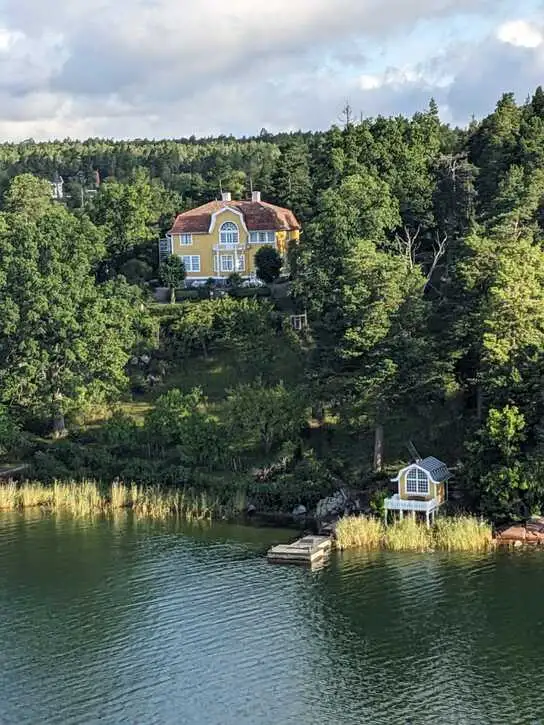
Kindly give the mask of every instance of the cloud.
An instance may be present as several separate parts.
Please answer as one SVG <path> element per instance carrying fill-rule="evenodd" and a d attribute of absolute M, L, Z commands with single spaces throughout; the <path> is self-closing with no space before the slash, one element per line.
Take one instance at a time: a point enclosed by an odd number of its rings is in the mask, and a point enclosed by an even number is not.
<path fill-rule="evenodd" d="M 515 20 L 517 21 L 506 22 L 498 28 L 497 35 L 499 41 L 515 46 L 527 48 L 535 48 L 539 46 L 543 43 L 543 35 L 541 30 L 525 20 Z"/>
<path fill-rule="evenodd" d="M 540 28 L 523 19 L 503 23 L 494 35 L 478 48 L 457 43 L 425 63 L 376 69 L 384 43 L 399 42 L 423 24 L 446 24 L 461 13 L 477 18 L 496 7 L 492 0 L 238 0 L 130 0 L 130 9 L 120 0 L 56 0 L 54 13 L 44 0 L 3 0 L 0 11 L 0 134 L 7 138 L 102 135 L 121 137 L 258 133 L 263 126 L 270 130 L 325 127 L 335 121 L 347 96 L 355 110 L 370 115 L 416 111 L 433 95 L 459 119 L 483 107 L 476 88 L 492 91 L 519 72 L 518 87 L 535 77 L 535 57 L 543 43 Z M 484 49 L 507 75 L 501 76 L 483 55 Z M 460 83 L 468 82 L 469 94 L 463 99 Z M 470 76 L 471 62 L 480 64 Z"/>

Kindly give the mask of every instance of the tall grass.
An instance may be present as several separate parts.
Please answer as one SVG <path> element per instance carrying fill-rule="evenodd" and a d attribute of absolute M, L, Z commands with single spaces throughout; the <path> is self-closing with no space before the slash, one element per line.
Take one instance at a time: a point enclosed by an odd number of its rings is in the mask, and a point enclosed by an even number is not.
<path fill-rule="evenodd" d="M 340 520 L 336 528 L 336 545 L 341 550 L 356 548 L 365 549 L 376 549 L 381 547 L 384 535 L 384 527 L 381 521 L 375 518 L 362 516 L 356 517 L 346 517 Z"/>
<path fill-rule="evenodd" d="M 483 520 L 469 516 L 461 516 L 454 518 L 439 517 L 436 521 L 433 532 L 435 548 L 447 551 L 484 551 L 492 546 L 493 539 L 491 526 Z"/>
<path fill-rule="evenodd" d="M 13 482 L 8 482 L 0 486 L 0 509 L 9 510 L 13 510 L 19 508 L 19 502 L 17 485 Z"/>
<path fill-rule="evenodd" d="M 431 550 L 454 551 L 485 551 L 493 545 L 492 527 L 482 520 L 469 516 L 463 516 L 452 518 L 442 517 L 437 519 L 435 524 L 430 528 L 408 516 L 385 527 L 379 520 L 363 516 L 341 518 L 336 529 L 336 545 L 340 550 L 355 549 L 386 549 L 394 551 L 426 551 Z"/>
<path fill-rule="evenodd" d="M 56 482 L 50 487 L 37 482 L 25 482 L 19 485 L 14 482 L 0 483 L 0 510 L 19 510 L 39 508 L 57 513 L 66 513 L 78 517 L 82 517 L 128 510 L 132 510 L 135 516 L 143 518 L 162 519 L 173 517 L 197 521 L 210 520 L 221 513 L 222 508 L 218 500 L 212 499 L 205 493 L 198 493 L 185 489 L 167 488 L 159 486 L 149 487 L 116 483 L 103 490 L 95 481 L 82 482 Z M 240 502 L 234 501 L 235 506 Z"/>
<path fill-rule="evenodd" d="M 402 520 L 396 521 L 385 529 L 384 547 L 394 551 L 425 551 L 432 548 L 432 533 L 429 528 L 410 517 L 406 517 Z"/>

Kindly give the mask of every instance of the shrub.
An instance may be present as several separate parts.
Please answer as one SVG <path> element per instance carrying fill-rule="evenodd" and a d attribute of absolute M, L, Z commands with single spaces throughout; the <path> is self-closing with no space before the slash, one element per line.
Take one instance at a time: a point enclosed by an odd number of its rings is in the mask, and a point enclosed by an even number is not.
<path fill-rule="evenodd" d="M 122 411 L 118 410 L 102 425 L 98 432 L 98 441 L 107 446 L 130 448 L 134 447 L 137 443 L 139 427 L 131 417 Z"/>
<path fill-rule="evenodd" d="M 282 266 L 282 260 L 277 250 L 273 247 L 262 247 L 255 253 L 255 260 L 257 276 L 266 283 L 272 283 L 279 277 Z"/>
<path fill-rule="evenodd" d="M 267 387 L 259 381 L 252 384 L 241 385 L 230 391 L 226 406 L 227 410 L 226 418 L 229 428 L 229 437 L 235 450 L 254 449 L 260 447 L 264 453 L 269 453 L 273 447 L 279 443 L 298 437 L 305 422 L 305 403 L 298 391 L 289 391 L 282 383 Z"/>
<path fill-rule="evenodd" d="M 4 456 L 17 455 L 24 442 L 24 438 L 21 430 L 19 426 L 12 417 L 5 406 L 0 405 L 0 456 Z"/>
<path fill-rule="evenodd" d="M 220 463 L 225 449 L 217 419 L 208 412 L 207 401 L 200 388 L 196 388 L 184 395 L 179 389 L 173 389 L 159 397 L 154 408 L 146 418 L 144 427 L 147 439 L 154 449 L 163 451 L 170 447 L 176 447 L 179 457 L 187 466 L 197 466 L 202 465 L 212 468 Z"/>
<path fill-rule="evenodd" d="M 176 302 L 189 301 L 196 301 L 202 298 L 198 289 L 175 289 L 175 298 Z"/>

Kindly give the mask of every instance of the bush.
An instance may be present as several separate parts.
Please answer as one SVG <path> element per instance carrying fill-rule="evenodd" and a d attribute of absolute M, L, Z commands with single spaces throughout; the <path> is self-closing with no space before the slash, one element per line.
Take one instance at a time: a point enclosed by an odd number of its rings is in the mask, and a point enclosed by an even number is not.
<path fill-rule="evenodd" d="M 172 389 L 158 398 L 155 408 L 146 417 L 144 428 L 147 440 L 153 449 L 162 453 L 167 449 L 175 447 L 178 459 L 188 466 L 205 466 L 212 469 L 221 463 L 227 449 L 217 419 L 208 412 L 207 401 L 198 387 L 186 395 L 178 389 Z"/>
<path fill-rule="evenodd" d="M 97 436 L 98 441 L 104 445 L 114 447 L 122 447 L 128 450 L 138 444 L 138 435 L 141 429 L 130 416 L 120 410 L 114 412 L 112 416 L 99 429 Z"/>
<path fill-rule="evenodd" d="M 271 290 L 267 287 L 257 287 L 253 288 L 238 288 L 232 289 L 228 292 L 232 297 L 239 298 L 265 298 L 271 296 Z"/>
<path fill-rule="evenodd" d="M 262 247 L 255 253 L 255 260 L 257 276 L 266 283 L 272 283 L 279 277 L 282 266 L 282 260 L 277 250 L 273 247 Z"/>
<path fill-rule="evenodd" d="M 21 429 L 18 424 L 12 417 L 5 406 L 0 405 L 0 456 L 16 456 L 20 453 L 25 441 Z"/>
<path fill-rule="evenodd" d="M 276 444 L 298 437 L 305 422 L 306 405 L 301 395 L 297 392 L 287 390 L 283 383 L 273 386 L 266 387 L 258 380 L 255 384 L 241 385 L 230 391 L 226 406 L 227 410 L 226 417 L 230 429 L 229 436 L 236 451 L 260 448 L 265 453 L 269 453 Z"/>
<path fill-rule="evenodd" d="M 175 289 L 175 298 L 176 302 L 189 301 L 196 301 L 202 298 L 199 289 Z"/>

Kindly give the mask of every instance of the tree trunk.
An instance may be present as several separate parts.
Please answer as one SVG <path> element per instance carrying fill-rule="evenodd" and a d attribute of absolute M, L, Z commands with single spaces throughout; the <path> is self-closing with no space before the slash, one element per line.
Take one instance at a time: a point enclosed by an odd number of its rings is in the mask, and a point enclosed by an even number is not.
<path fill-rule="evenodd" d="M 377 425 L 375 429 L 374 455 L 373 460 L 373 470 L 376 472 L 381 472 L 383 469 L 383 454 L 384 434 L 384 430 L 382 425 Z"/>
<path fill-rule="evenodd" d="M 176 299 L 175 298 L 175 287 L 171 286 L 173 287 L 170 287 L 170 304 L 175 304 Z"/>
<path fill-rule="evenodd" d="M 56 438 L 63 437 L 67 432 L 64 413 L 62 405 L 62 394 L 58 392 L 53 395 L 53 406 L 52 417 L 53 437 Z"/>

